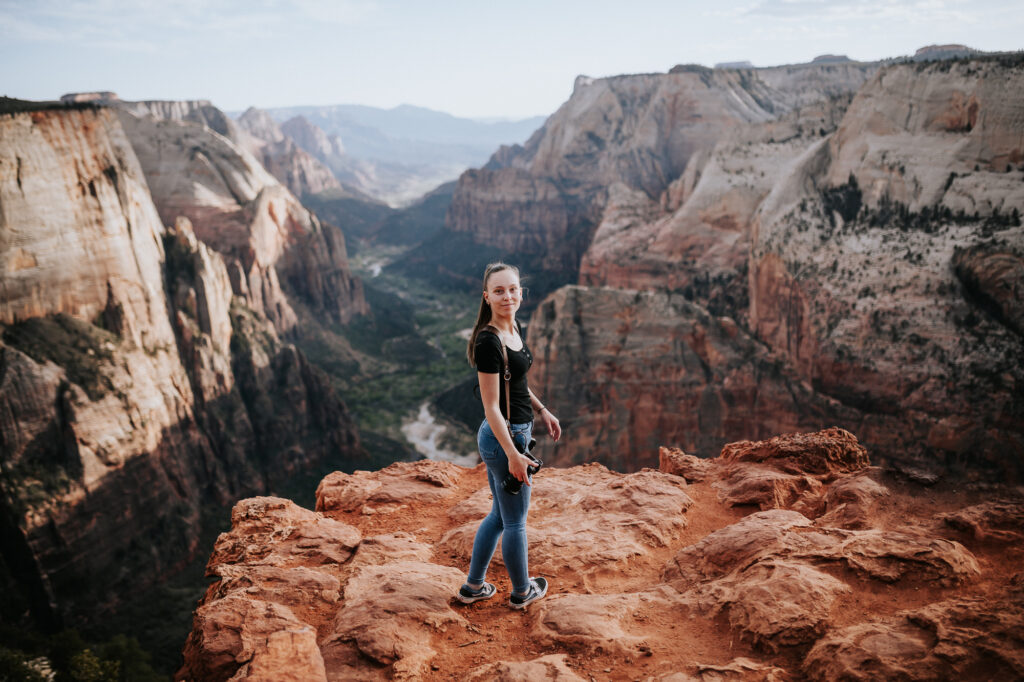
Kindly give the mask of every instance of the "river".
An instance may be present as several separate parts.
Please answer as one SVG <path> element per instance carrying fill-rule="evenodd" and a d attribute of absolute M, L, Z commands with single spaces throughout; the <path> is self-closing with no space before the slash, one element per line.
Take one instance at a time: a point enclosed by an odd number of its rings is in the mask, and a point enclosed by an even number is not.
<path fill-rule="evenodd" d="M 446 427 L 436 422 L 429 408 L 429 402 L 424 402 L 419 408 L 416 418 L 403 424 L 401 429 L 403 434 L 419 453 L 432 460 L 451 462 L 464 467 L 475 467 L 480 461 L 478 453 L 459 454 L 443 448 L 439 443 Z"/>

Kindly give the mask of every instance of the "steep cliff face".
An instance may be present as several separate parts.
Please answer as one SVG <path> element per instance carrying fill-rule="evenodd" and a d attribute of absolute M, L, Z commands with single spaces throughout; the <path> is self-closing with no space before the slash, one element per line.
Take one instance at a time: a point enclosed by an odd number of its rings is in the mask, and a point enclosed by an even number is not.
<path fill-rule="evenodd" d="M 696 66 L 675 68 L 668 74 L 625 76 L 602 79 L 578 78 L 572 96 L 523 147 L 506 148 L 494 156 L 486 168 L 462 176 L 449 215 L 449 226 L 453 231 L 470 233 L 477 242 L 491 245 L 534 260 L 546 270 L 576 269 L 600 222 L 610 187 L 620 184 L 658 203 L 672 182 L 681 175 L 694 158 L 706 157 L 724 135 L 742 126 L 770 121 L 796 108 L 856 89 L 876 67 L 869 65 L 851 64 L 756 70 L 710 69 Z M 539 185 L 545 211 L 535 207 Z"/>
<path fill-rule="evenodd" d="M 883 70 L 857 94 L 834 136 L 811 148 L 764 202 L 755 223 L 749 275 L 751 326 L 766 343 L 789 357 L 804 378 L 821 391 L 874 415 L 877 423 L 898 414 L 921 445 L 891 457 L 997 471 L 1018 477 L 1024 449 L 1024 403 L 1020 399 L 1024 350 L 1010 299 L 1022 285 L 1019 260 L 1024 240 L 1019 214 L 1024 208 L 1024 172 L 1007 163 L 1024 158 L 1024 115 L 1021 110 L 1024 61 L 987 60 L 891 66 Z M 865 439 L 879 445 L 895 435 L 879 425 L 862 429 Z"/>
<path fill-rule="evenodd" d="M 751 224 L 758 209 L 781 175 L 785 175 L 806 149 L 825 135 L 835 131 L 851 98 L 841 95 L 796 109 L 773 121 L 736 128 L 723 137 L 711 152 L 693 155 L 682 174 L 671 183 L 658 201 L 621 183 L 615 184 L 597 230 L 581 261 L 579 283 L 641 289 L 686 290 L 688 296 L 718 312 L 744 320 L 748 303 L 746 273 L 751 241 Z"/>
<path fill-rule="evenodd" d="M 197 123 L 137 115 L 123 109 L 119 115 L 136 151 L 161 218 L 170 225 L 179 215 L 189 218 L 199 239 L 225 256 L 235 293 L 245 298 L 251 307 L 261 310 L 282 334 L 292 330 L 297 317 L 282 287 L 281 279 L 316 311 L 343 323 L 367 310 L 360 283 L 349 271 L 343 236 L 338 229 L 324 225 L 248 153 L 212 129 Z"/>
<path fill-rule="evenodd" d="M 280 182 L 298 197 L 330 190 L 341 190 L 341 185 L 325 165 L 283 133 L 280 126 L 264 111 L 251 107 L 236 122 L 250 136 L 241 144 Z"/>
<path fill-rule="evenodd" d="M 8 595 L 20 595 L 39 623 L 55 625 L 64 617 L 85 618 L 175 571 L 195 554 L 202 506 L 261 490 L 296 469 L 329 456 L 359 457 L 358 439 L 346 411 L 325 380 L 292 346 L 282 343 L 265 315 L 233 290 L 230 271 L 220 253 L 197 240 L 186 219 L 165 229 L 148 192 L 140 165 L 114 110 L 24 112 L 0 117 L 0 397 L 0 527 Z"/>
<path fill-rule="evenodd" d="M 538 451 L 543 460 L 568 465 L 597 460 L 620 471 L 633 471 L 657 465 L 659 438 L 692 452 L 713 453 L 734 438 L 763 438 L 778 432 L 821 428 L 832 423 L 857 423 L 858 413 L 816 393 L 793 371 L 728 317 L 717 318 L 678 294 L 591 287 L 563 287 L 544 301 L 532 317 L 528 338 L 536 361 L 531 372 L 531 385 L 561 419 L 567 438 L 555 447 L 548 438 L 538 438 Z"/>
<path fill-rule="evenodd" d="M 653 196 L 639 181 L 613 180 L 607 187 L 598 225 L 581 261 L 580 284 L 678 293 L 706 315 L 729 318 L 740 335 L 715 341 L 737 353 L 737 337 L 761 344 L 791 385 L 805 386 L 812 397 L 758 403 L 731 398 L 722 402 L 735 417 L 728 429 L 770 430 L 837 424 L 856 430 L 881 460 L 912 470 L 930 469 L 1019 478 L 1024 472 L 1024 402 L 1019 398 L 1024 357 L 1016 295 L 1022 288 L 1024 169 L 1020 169 L 1024 123 L 1019 93 L 1024 70 L 1018 57 L 994 57 L 962 62 L 892 65 L 881 70 L 850 98 L 846 79 L 826 85 L 835 72 L 760 70 L 760 85 L 746 90 L 767 106 L 766 92 L 789 92 L 772 119 L 735 124 L 707 148 L 695 150 L 661 193 Z M 575 289 L 557 294 L 538 309 L 531 322 L 531 344 L 541 344 L 553 360 L 541 360 L 537 379 L 570 425 L 565 442 L 549 454 L 557 461 L 576 462 L 600 439 L 616 442 L 609 465 L 634 467 L 654 457 L 649 441 L 678 439 L 703 455 L 736 433 L 700 417 L 682 427 L 660 423 L 646 400 L 686 401 L 689 394 L 703 395 L 704 383 L 723 396 L 737 383 L 726 351 L 703 366 L 690 364 L 677 348 L 662 348 L 663 358 L 636 345 L 624 351 L 615 340 L 621 316 L 651 324 L 651 344 L 690 326 L 694 311 L 604 289 L 586 295 Z M 522 186 L 521 179 L 501 181 L 532 159 L 524 150 L 506 150 L 495 162 L 493 195 Z M 746 370 L 743 382 L 758 399 L 775 393 L 776 376 Z M 612 146 L 592 158 L 593 171 L 614 167 Z M 636 357 L 640 380 L 615 379 L 614 366 L 631 367 Z M 552 153 L 545 157 L 546 168 L 565 169 L 574 156 L 561 160 Z M 658 382 L 654 366 L 671 375 L 685 367 L 677 382 Z M 657 120 L 666 102 L 653 99 L 644 113 Z M 562 358 L 582 358 L 568 375 L 558 365 Z M 541 229 L 565 235 L 561 222 Z M 608 117 L 607 126 L 615 127 L 625 113 Z M 701 414 L 696 395 L 687 413 Z M 474 221 L 486 225 L 485 210 Z"/>

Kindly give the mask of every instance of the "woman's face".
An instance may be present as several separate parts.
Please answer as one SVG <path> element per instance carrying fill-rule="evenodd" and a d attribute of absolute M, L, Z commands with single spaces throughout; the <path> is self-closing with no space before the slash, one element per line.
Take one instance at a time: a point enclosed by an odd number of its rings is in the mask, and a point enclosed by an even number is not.
<path fill-rule="evenodd" d="M 512 269 L 505 269 L 494 273 L 488 278 L 486 290 L 483 295 L 485 300 L 491 307 L 493 317 L 506 317 L 513 316 L 520 306 L 522 295 L 518 276 Z"/>

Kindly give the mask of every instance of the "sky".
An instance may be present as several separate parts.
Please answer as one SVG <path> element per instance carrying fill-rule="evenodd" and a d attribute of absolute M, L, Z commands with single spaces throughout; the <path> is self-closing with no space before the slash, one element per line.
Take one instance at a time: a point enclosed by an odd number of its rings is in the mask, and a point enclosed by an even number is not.
<path fill-rule="evenodd" d="M 806 62 L 821 54 L 844 54 L 865 61 L 909 55 L 924 45 L 958 43 L 988 51 L 1024 50 L 1024 9 L 1020 0 L 718 0 L 707 2 L 648 0 L 514 0 L 0 0 L 0 94 L 25 99 L 55 99 L 68 92 L 112 90 L 123 99 L 207 99 L 226 111 L 300 105 L 359 104 L 388 108 L 408 103 L 471 118 L 522 118 L 553 113 L 570 95 L 576 75 L 597 77 L 631 73 L 665 72 L 676 64 L 751 61 L 756 67 Z"/>

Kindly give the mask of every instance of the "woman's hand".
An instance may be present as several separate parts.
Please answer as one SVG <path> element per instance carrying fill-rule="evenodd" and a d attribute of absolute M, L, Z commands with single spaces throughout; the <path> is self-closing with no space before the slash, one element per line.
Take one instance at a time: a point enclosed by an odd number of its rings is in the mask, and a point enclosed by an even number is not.
<path fill-rule="evenodd" d="M 540 418 L 546 429 L 548 434 L 552 437 L 553 441 L 557 442 L 561 435 L 561 428 L 558 420 L 549 410 L 545 409 L 540 413 Z"/>
<path fill-rule="evenodd" d="M 512 456 L 508 458 L 509 471 L 514 477 L 526 485 L 531 485 L 527 471 L 527 467 L 534 463 L 527 457 L 517 451 Z"/>

